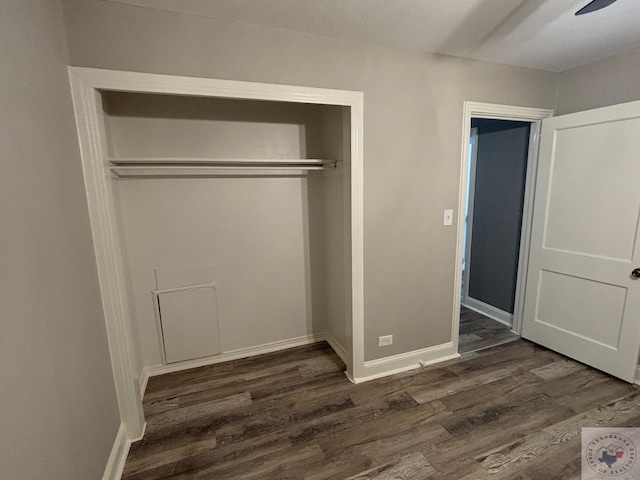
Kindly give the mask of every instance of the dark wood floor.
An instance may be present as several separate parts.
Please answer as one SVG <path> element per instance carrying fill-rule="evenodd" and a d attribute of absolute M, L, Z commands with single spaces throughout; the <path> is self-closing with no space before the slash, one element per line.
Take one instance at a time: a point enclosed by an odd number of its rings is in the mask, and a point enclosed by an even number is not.
<path fill-rule="evenodd" d="M 497 321 L 487 317 L 471 309 L 461 306 L 460 317 L 459 340 L 459 352 L 463 353 L 480 350 L 489 347 L 513 341 L 519 338 L 516 334 L 512 333 L 510 328 Z"/>
<path fill-rule="evenodd" d="M 125 480 L 182 479 L 286 480 L 291 479 L 371 480 L 375 479 L 502 480 L 580 479 L 580 427 L 640 426 L 640 388 L 625 383 L 528 342 L 519 340 L 466 355 L 456 360 L 357 385 L 351 384 L 342 373 L 343 364 L 326 343 L 150 378 L 144 402 L 148 425 L 144 439 L 132 445 L 123 476 Z"/>

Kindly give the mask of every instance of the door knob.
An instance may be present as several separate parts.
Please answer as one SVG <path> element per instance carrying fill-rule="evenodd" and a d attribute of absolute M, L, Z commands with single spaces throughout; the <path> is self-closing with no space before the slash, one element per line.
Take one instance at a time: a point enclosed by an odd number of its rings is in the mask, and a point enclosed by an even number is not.
<path fill-rule="evenodd" d="M 631 276 L 636 278 L 640 278 L 640 268 L 636 268 L 631 272 Z"/>

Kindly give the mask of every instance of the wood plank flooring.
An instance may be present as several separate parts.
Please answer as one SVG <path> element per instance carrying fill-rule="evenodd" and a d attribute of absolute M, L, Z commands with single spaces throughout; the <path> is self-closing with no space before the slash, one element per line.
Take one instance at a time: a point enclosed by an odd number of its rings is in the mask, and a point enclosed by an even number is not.
<path fill-rule="evenodd" d="M 580 478 L 580 436 L 582 426 L 640 426 L 640 389 L 523 340 L 517 341 L 465 355 L 458 359 L 354 386 L 343 374 L 344 365 L 326 343 L 318 344 L 151 378 L 143 401 L 148 425 L 144 439 L 132 445 L 123 476 L 125 480 L 181 479 L 344 480 L 436 479 L 441 480 L 559 480 Z"/>
<path fill-rule="evenodd" d="M 512 333 L 510 328 L 473 310 L 461 305 L 460 317 L 459 340 L 459 352 L 463 353 L 480 350 L 489 347 L 513 341 L 519 338 L 516 334 Z"/>

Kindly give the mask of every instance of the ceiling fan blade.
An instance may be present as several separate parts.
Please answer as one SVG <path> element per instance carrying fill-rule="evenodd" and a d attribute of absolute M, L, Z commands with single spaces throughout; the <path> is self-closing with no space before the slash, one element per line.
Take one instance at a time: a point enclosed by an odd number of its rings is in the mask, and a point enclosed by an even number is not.
<path fill-rule="evenodd" d="M 608 6 L 612 4 L 618 0 L 592 0 L 590 3 L 576 12 L 575 15 L 581 15 L 593 12 L 599 10 Z"/>

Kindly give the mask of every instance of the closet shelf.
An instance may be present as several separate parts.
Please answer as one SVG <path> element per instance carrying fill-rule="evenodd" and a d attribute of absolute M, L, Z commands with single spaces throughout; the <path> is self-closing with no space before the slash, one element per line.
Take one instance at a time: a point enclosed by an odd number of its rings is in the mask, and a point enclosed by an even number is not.
<path fill-rule="evenodd" d="M 129 158 L 111 158 L 111 171 L 117 178 L 148 177 L 227 177 L 250 176 L 269 176 L 292 177 L 306 176 L 326 170 L 336 169 L 337 160 L 329 159 L 238 159 L 204 158 L 134 157 Z"/>

